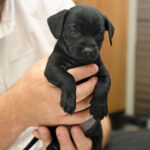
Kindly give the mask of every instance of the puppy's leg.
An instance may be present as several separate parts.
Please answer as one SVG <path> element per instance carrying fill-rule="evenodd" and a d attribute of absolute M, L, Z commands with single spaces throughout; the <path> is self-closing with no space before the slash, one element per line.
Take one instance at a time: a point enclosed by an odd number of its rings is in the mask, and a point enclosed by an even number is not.
<path fill-rule="evenodd" d="M 102 137 L 100 136 L 94 136 L 96 137 L 91 137 L 93 145 L 92 150 L 102 150 Z"/>
<path fill-rule="evenodd" d="M 67 79 L 67 77 L 64 83 L 63 83 L 61 87 L 62 91 L 61 99 L 61 103 L 60 103 L 62 108 L 63 108 L 65 112 L 72 114 L 74 112 L 76 104 L 76 84 L 74 80 L 70 78 L 71 79 Z"/>
<path fill-rule="evenodd" d="M 102 150 L 102 139 L 103 137 L 101 125 L 100 121 L 96 121 L 96 122 L 89 130 L 85 132 L 85 136 L 89 137 L 92 139 L 93 147 L 92 145 L 92 150 Z"/>
<path fill-rule="evenodd" d="M 107 98 L 110 87 L 111 82 L 110 79 L 109 75 L 102 62 L 101 61 L 100 69 L 97 75 L 98 77 L 98 82 L 95 88 L 92 100 L 91 101 L 91 105 L 90 112 L 94 117 L 94 118 L 98 120 L 102 120 L 104 116 L 106 116 L 108 112 L 107 103 Z"/>
<path fill-rule="evenodd" d="M 49 61 L 46 67 L 45 74 L 45 75 L 48 80 L 48 81 L 57 86 L 61 88 L 62 92 L 61 99 L 61 103 L 60 101 L 61 106 L 64 110 L 66 112 L 72 114 L 74 112 L 76 104 L 76 84 L 74 79 L 72 75 L 67 72 L 64 68 L 59 65 L 59 66 L 55 64 L 49 63 Z"/>

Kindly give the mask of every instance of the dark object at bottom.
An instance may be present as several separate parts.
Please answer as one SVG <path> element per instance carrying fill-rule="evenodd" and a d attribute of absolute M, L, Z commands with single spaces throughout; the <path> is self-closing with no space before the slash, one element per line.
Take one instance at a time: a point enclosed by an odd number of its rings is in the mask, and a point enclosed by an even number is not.
<path fill-rule="evenodd" d="M 95 120 L 95 122 L 93 118 L 85 122 L 84 123 L 84 124 L 79 125 L 83 131 L 85 135 L 86 136 L 91 138 L 93 143 L 93 145 L 92 150 L 103 150 L 101 149 L 102 141 L 102 130 L 100 122 Z M 56 136 L 56 127 L 49 127 L 49 129 L 53 138 L 53 142 L 51 144 L 50 143 L 46 149 L 47 150 L 60 150 L 59 144 Z M 68 127 L 67 125 L 68 129 L 69 131 L 70 129 L 69 125 Z M 90 124 L 89 122 L 91 122 L 91 126 Z"/>
<path fill-rule="evenodd" d="M 104 150 L 150 150 L 150 131 L 148 130 L 142 130 L 140 131 L 132 131 L 128 132 L 116 131 L 112 133 L 110 140 L 108 144 Z"/>
<path fill-rule="evenodd" d="M 79 126 L 82 130 L 84 132 L 85 136 L 90 137 L 92 139 L 93 145 L 92 150 L 102 150 L 101 146 L 102 144 L 102 138 L 103 138 L 101 125 L 100 121 L 97 121 L 93 118 L 90 119 L 79 125 Z M 50 131 L 53 138 L 53 140 L 51 144 L 50 143 L 46 149 L 47 150 L 60 150 L 60 148 L 56 135 L 56 126 L 54 127 L 48 127 Z M 22 150 L 29 150 L 38 140 L 37 138 L 33 138 L 32 141 Z M 66 126 L 70 132 L 70 127 L 72 126 Z"/>

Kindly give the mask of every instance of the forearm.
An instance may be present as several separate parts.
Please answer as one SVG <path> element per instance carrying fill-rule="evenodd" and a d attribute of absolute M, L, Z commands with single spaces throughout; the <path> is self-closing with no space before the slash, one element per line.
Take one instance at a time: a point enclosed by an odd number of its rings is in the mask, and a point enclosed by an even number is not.
<path fill-rule="evenodd" d="M 0 96 L 0 149 L 2 150 L 6 150 L 15 140 L 26 128 L 27 126 L 25 118 L 23 112 L 22 114 L 23 110 L 21 109 L 23 109 L 20 102 L 21 101 L 19 93 L 19 87 L 16 86 L 14 87 Z M 23 98 L 23 95 L 22 96 Z"/>

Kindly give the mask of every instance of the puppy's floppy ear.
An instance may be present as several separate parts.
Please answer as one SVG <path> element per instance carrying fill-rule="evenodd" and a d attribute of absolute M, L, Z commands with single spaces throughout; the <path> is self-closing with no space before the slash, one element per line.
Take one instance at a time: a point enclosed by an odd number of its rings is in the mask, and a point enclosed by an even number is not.
<path fill-rule="evenodd" d="M 104 16 L 105 22 L 105 30 L 107 30 L 109 34 L 110 45 L 112 45 L 112 38 L 114 34 L 114 28 L 112 24 L 106 16 Z"/>
<path fill-rule="evenodd" d="M 65 18 L 67 14 L 68 10 L 63 10 L 59 12 L 54 15 L 49 17 L 47 20 L 49 27 L 52 33 L 57 40 L 60 36 L 62 32 L 65 19 Z"/>

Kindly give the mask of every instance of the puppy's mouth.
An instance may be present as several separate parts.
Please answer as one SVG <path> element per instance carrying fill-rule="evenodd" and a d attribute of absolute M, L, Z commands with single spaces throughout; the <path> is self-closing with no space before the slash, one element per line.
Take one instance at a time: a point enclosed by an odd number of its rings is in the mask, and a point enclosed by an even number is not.
<path fill-rule="evenodd" d="M 87 59 L 87 61 L 93 62 L 97 59 L 97 55 L 96 54 L 92 54 L 90 55 L 84 55 L 84 59 Z"/>

